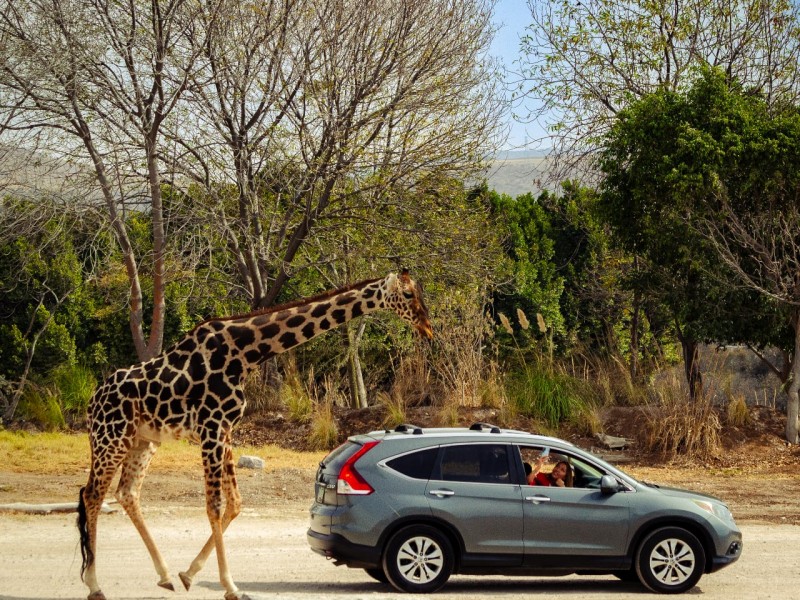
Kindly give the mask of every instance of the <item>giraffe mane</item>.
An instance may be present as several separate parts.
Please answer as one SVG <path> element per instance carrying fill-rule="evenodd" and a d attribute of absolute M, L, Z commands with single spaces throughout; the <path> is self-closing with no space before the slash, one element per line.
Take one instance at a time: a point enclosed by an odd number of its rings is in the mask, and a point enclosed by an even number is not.
<path fill-rule="evenodd" d="M 246 313 L 239 314 L 221 317 L 213 317 L 205 320 L 196 325 L 194 329 L 212 321 L 226 321 L 243 318 L 248 318 L 272 313 L 288 309 L 304 304 L 322 301 L 334 296 L 354 289 L 358 289 L 382 280 L 384 278 L 375 278 L 351 284 L 343 287 L 322 292 L 316 295 L 305 298 L 301 298 L 278 305 L 271 306 L 259 309 Z"/>

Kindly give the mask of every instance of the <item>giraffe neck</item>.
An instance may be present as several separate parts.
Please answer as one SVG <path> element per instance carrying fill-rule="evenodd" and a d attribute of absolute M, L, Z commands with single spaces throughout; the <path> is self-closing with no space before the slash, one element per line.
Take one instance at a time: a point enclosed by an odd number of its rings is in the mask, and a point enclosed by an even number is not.
<path fill-rule="evenodd" d="M 258 349 L 258 356 L 246 352 L 245 356 L 253 360 L 247 362 L 260 363 L 270 357 L 302 344 L 343 324 L 354 318 L 374 312 L 385 308 L 386 284 L 385 279 L 366 283 L 361 287 L 353 288 L 320 300 L 298 305 L 271 313 L 251 317 L 244 323 L 236 324 L 248 328 L 255 336 L 254 344 Z"/>

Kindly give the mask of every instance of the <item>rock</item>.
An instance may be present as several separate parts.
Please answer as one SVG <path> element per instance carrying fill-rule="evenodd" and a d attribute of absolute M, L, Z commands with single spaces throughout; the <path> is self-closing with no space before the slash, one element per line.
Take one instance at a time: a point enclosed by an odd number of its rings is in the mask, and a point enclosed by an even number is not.
<path fill-rule="evenodd" d="M 264 460 L 258 457 L 254 456 L 241 456 L 238 462 L 237 466 L 240 468 L 256 469 L 259 470 L 264 468 L 265 464 Z"/>
<path fill-rule="evenodd" d="M 599 442 L 609 449 L 623 449 L 633 444 L 633 441 L 626 438 L 613 436 L 602 433 L 596 433 L 595 436 Z"/>

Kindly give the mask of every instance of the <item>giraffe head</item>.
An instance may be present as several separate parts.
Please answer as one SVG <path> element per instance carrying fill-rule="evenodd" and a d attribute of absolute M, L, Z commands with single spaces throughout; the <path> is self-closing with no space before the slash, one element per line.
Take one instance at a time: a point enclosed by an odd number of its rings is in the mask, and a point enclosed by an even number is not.
<path fill-rule="evenodd" d="M 391 273 L 386 280 L 386 307 L 394 311 L 403 319 L 411 324 L 424 338 L 433 339 L 432 327 L 428 317 L 428 312 L 423 299 L 421 286 L 416 283 L 409 275 L 408 270 L 404 269 L 399 276 Z"/>

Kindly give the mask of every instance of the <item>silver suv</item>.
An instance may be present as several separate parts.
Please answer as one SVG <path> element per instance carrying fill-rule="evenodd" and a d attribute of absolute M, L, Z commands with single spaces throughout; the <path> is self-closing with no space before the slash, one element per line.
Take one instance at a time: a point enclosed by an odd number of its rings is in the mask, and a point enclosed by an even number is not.
<path fill-rule="evenodd" d="M 307 539 L 313 551 L 334 560 L 335 564 L 364 569 L 370 576 L 407 592 L 432 592 L 444 586 L 451 574 L 560 575 L 571 573 L 616 575 L 622 580 L 639 581 L 653 592 L 681 593 L 694 587 L 703 573 L 711 573 L 738 560 L 742 550 L 742 537 L 727 506 L 715 497 L 640 482 L 601 459 L 563 440 L 477 423 L 468 428 L 421 428 L 410 425 L 351 437 L 319 463 Z M 528 485 L 528 465 L 542 465 L 541 455 L 549 455 L 542 472 L 565 460 L 571 486 Z"/>

